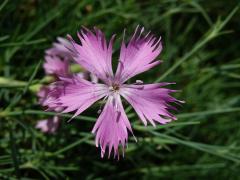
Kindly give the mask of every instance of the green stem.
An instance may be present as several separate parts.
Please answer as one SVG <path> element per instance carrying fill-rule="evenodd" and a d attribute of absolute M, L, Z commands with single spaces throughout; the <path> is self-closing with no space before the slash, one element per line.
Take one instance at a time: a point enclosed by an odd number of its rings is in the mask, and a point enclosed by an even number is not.
<path fill-rule="evenodd" d="M 17 151 L 16 141 L 14 135 L 14 128 L 15 124 L 14 123 L 10 123 L 12 124 L 9 127 L 10 133 L 9 131 L 10 135 L 10 140 L 11 154 L 14 167 L 17 178 L 19 178 L 20 177 L 19 168 L 18 149 Z"/>
<path fill-rule="evenodd" d="M 76 146 L 77 146 L 87 140 L 91 137 L 92 137 L 92 134 L 88 134 L 90 135 L 87 135 L 83 138 L 79 140 L 78 140 L 75 142 L 57 151 L 52 154 L 57 155 L 69 150 L 75 147 Z"/>
<path fill-rule="evenodd" d="M 214 110 L 202 111 L 199 112 L 187 113 L 180 114 L 176 117 L 183 119 L 181 118 L 186 118 L 198 116 L 205 116 L 224 113 L 229 113 L 236 112 L 240 111 L 240 107 L 235 107 L 237 108 L 233 108 L 219 109 Z"/>
<path fill-rule="evenodd" d="M 16 116 L 23 115 L 34 115 L 38 114 L 41 115 L 54 116 L 56 115 L 62 117 L 70 118 L 74 115 L 70 114 L 62 114 L 54 112 L 48 112 L 37 110 L 22 110 L 20 111 L 11 111 L 13 112 L 4 111 L 0 112 L 0 117 Z M 79 117 L 75 117 L 75 119 L 88 121 L 92 121 L 91 122 L 96 120 L 96 118 L 95 117 L 81 116 L 77 116 Z"/>

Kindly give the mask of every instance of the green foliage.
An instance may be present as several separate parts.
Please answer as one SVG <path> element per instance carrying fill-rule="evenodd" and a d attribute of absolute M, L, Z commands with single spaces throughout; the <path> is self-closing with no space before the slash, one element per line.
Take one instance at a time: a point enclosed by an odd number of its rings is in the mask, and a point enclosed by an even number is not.
<path fill-rule="evenodd" d="M 240 122 L 240 89 L 239 26 L 239 5 L 237 1 L 165 0 L 160 1 L 154 0 L 145 1 L 129 0 L 104 1 L 78 0 L 51 0 L 47 1 L 31 0 L 12 1 L 6 0 L 0 2 L 0 128 L 0 179 L 120 179 L 124 178 L 141 179 L 239 179 L 240 147 Z M 76 37 L 76 32 L 82 25 L 89 27 L 97 26 L 105 32 L 108 38 L 113 32 L 117 34 L 114 56 L 116 62 L 119 46 L 124 27 L 129 37 L 138 23 L 155 34 L 162 36 L 164 49 L 160 57 L 165 61 L 162 65 L 138 77 L 145 82 L 174 81 L 178 84 L 170 87 L 181 90 L 175 97 L 186 101 L 177 114 L 178 120 L 166 125 L 160 125 L 155 128 L 150 126 L 144 127 L 132 109 L 128 107 L 128 115 L 138 140 L 136 144 L 134 138 L 130 138 L 124 159 L 114 160 L 105 158 L 101 160 L 99 150 L 95 146 L 93 136 L 90 132 L 97 117 L 97 106 L 88 110 L 74 120 L 68 123 L 71 114 L 62 114 L 61 128 L 54 134 L 43 134 L 34 127 L 38 120 L 53 116 L 56 113 L 44 111 L 37 103 L 36 90 L 47 80 L 41 67 L 45 49 L 49 48 L 56 37 L 70 34 Z"/>

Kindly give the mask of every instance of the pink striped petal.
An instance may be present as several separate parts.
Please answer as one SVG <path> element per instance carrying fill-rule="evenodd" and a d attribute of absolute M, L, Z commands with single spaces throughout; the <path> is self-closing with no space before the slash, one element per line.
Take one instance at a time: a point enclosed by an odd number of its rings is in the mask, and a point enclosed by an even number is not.
<path fill-rule="evenodd" d="M 99 29 L 95 28 L 95 32 L 93 32 L 85 28 L 85 29 L 80 31 L 78 34 L 79 40 L 80 38 L 81 45 L 76 43 L 71 37 L 68 38 L 70 38 L 74 48 L 73 51 L 78 53 L 75 53 L 74 60 L 78 63 L 84 68 L 94 74 L 99 78 L 105 82 L 109 82 L 109 77 L 113 77 L 112 64 L 111 60 L 112 58 L 112 47 L 114 36 L 111 39 L 109 44 L 107 46 L 107 42 L 103 33 Z"/>
<path fill-rule="evenodd" d="M 170 103 L 177 102 L 181 102 L 176 99 L 169 94 L 176 91 L 160 87 L 169 83 L 158 83 L 158 84 L 136 85 L 124 85 L 124 86 L 121 91 L 121 95 L 131 104 L 137 113 L 139 117 L 144 124 L 146 126 L 148 121 L 149 122 L 154 126 L 155 126 L 155 122 L 157 122 L 161 124 L 165 124 L 173 120 L 176 120 L 176 117 L 172 115 L 169 111 L 169 110 L 176 109 L 170 105 Z"/>
<path fill-rule="evenodd" d="M 142 34 L 144 30 L 144 28 L 140 29 L 137 27 L 134 34 L 131 39 L 127 45 L 125 44 L 124 40 L 123 40 L 120 53 L 120 57 L 118 66 L 116 74 L 116 79 L 122 83 L 123 83 L 130 78 L 136 75 L 146 71 L 162 62 L 160 61 L 155 61 L 156 57 L 161 53 L 162 47 L 161 41 L 149 33 L 143 37 Z"/>
<path fill-rule="evenodd" d="M 58 82 L 53 84 L 46 86 L 41 87 L 41 88 L 37 95 L 38 95 L 39 100 L 39 104 L 41 104 L 43 106 L 48 107 L 48 110 L 53 110 L 57 112 L 61 111 L 62 109 L 59 104 L 58 105 L 57 99 L 64 91 L 64 86 L 61 85 L 63 84 Z"/>
<path fill-rule="evenodd" d="M 78 77 L 74 77 L 74 80 L 66 78 L 61 78 L 61 80 L 68 81 L 68 82 L 67 86 L 65 86 L 63 95 L 62 93 L 57 100 L 60 105 L 64 108 L 63 113 L 67 113 L 69 112 L 76 111 L 73 117 L 71 118 L 73 118 L 80 114 L 81 113 L 94 103 L 108 94 L 108 88 L 103 84 L 96 84 L 80 78 Z"/>
<path fill-rule="evenodd" d="M 45 70 L 46 74 L 56 75 L 63 76 L 68 76 L 69 74 L 69 61 L 65 59 L 66 60 L 62 60 L 60 57 L 56 56 L 52 56 L 46 55 L 45 58 L 45 64 L 44 62 L 43 66 Z"/>
<path fill-rule="evenodd" d="M 96 145 L 96 146 L 100 145 L 101 149 L 101 156 L 103 157 L 106 151 L 106 150 L 108 146 L 108 156 L 109 158 L 113 149 L 114 157 L 118 156 L 119 158 L 119 145 L 121 145 L 123 153 L 128 139 L 128 131 L 132 132 L 131 126 L 127 117 L 124 111 L 120 98 L 119 94 L 118 96 L 114 98 L 111 95 L 108 99 L 103 111 L 99 117 L 93 128 L 92 133 L 96 134 L 96 139 L 95 137 Z"/>
<path fill-rule="evenodd" d="M 46 55 L 52 56 L 56 56 L 69 60 L 73 59 L 72 58 L 72 52 L 68 49 L 73 49 L 72 44 L 70 41 L 64 38 L 60 37 L 58 37 L 57 40 L 57 42 L 53 43 L 53 47 L 49 49 L 48 49 L 45 51 Z"/>

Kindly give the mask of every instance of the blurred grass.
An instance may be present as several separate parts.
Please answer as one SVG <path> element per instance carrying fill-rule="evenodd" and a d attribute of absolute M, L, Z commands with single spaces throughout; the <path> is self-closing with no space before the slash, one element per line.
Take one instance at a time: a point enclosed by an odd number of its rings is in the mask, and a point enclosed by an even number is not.
<path fill-rule="evenodd" d="M 154 0 L 144 1 L 125 0 L 107 1 L 74 0 L 70 1 L 62 0 L 52 0 L 45 2 L 38 0 L 27 0 L 15 1 L 5 0 L 0 2 L 0 127 L 0 179 L 80 179 L 120 179 L 124 178 L 141 179 L 239 179 L 240 146 L 239 142 L 240 134 L 239 128 L 240 108 L 240 80 L 239 33 L 239 5 L 236 1 L 166 0 L 158 1 Z M 140 123 L 135 113 L 130 109 L 128 114 L 133 126 L 137 142 L 130 138 L 125 158 L 119 161 L 100 158 L 99 149 L 95 149 L 94 138 L 90 133 L 97 115 L 97 109 L 91 108 L 69 124 L 67 121 L 71 115 L 67 114 L 62 115 L 62 123 L 59 131 L 53 135 L 45 135 L 34 128 L 36 121 L 56 114 L 51 112 L 45 112 L 37 103 L 37 99 L 34 91 L 37 84 L 43 82 L 44 74 L 41 63 L 45 49 L 50 47 L 57 36 L 64 36 L 68 34 L 75 36 L 81 25 L 90 27 L 99 26 L 109 38 L 113 32 L 117 34 L 117 40 L 114 50 L 114 60 L 117 60 L 123 29 L 126 28 L 129 37 L 138 23 L 155 34 L 162 36 L 164 49 L 160 57 L 164 62 L 161 66 L 139 76 L 144 82 L 165 81 L 173 81 L 178 84 L 171 87 L 181 89 L 175 96 L 186 101 L 183 107 L 179 107 L 178 121 L 157 128 L 145 127 Z"/>

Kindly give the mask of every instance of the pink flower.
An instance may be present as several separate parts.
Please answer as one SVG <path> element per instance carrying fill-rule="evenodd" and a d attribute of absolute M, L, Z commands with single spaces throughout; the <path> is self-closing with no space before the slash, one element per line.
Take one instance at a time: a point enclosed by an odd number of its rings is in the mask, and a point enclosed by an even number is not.
<path fill-rule="evenodd" d="M 68 76 L 70 74 L 69 69 L 69 63 L 70 63 L 68 59 L 63 59 L 63 60 L 59 57 L 55 55 L 46 55 L 45 58 L 45 64 L 44 62 L 43 66 L 45 70 L 46 74 L 55 75 L 64 76 Z"/>
<path fill-rule="evenodd" d="M 38 121 L 36 125 L 36 128 L 41 130 L 42 132 L 51 134 L 54 133 L 55 133 L 59 126 L 60 122 L 60 120 L 58 116 L 53 116 L 55 117 L 43 120 Z"/>
<path fill-rule="evenodd" d="M 45 61 L 43 65 L 46 74 L 51 75 L 53 75 L 57 77 L 70 77 L 73 75 L 70 71 L 70 65 L 75 63 L 72 56 L 73 54 L 69 49 L 73 50 L 73 46 L 71 42 L 68 40 L 61 37 L 57 37 L 58 42 L 53 43 L 53 47 L 45 51 Z M 78 75 L 83 78 L 91 80 L 93 82 L 98 82 L 98 78 L 93 74 L 88 72 L 88 71 L 83 70 L 83 72 L 79 72 Z"/>
<path fill-rule="evenodd" d="M 56 106 L 64 108 L 63 113 L 76 111 L 72 118 L 77 116 L 97 101 L 101 99 L 106 100 L 105 106 L 95 124 L 92 131 L 96 136 L 96 146 L 101 148 L 101 156 L 103 157 L 108 147 L 108 156 L 113 150 L 114 156 L 119 156 L 119 146 L 122 146 L 123 152 L 128 140 L 128 133 L 134 134 L 123 106 L 121 96 L 132 106 L 145 126 L 149 123 L 156 127 L 156 123 L 165 124 L 177 118 L 168 111 L 176 108 L 170 105 L 174 102 L 180 102 L 169 94 L 176 91 L 162 87 L 172 83 L 144 84 L 139 80 L 132 84 L 126 84 L 126 81 L 135 76 L 148 70 L 161 63 L 161 61 L 156 60 L 162 49 L 161 41 L 149 33 L 144 36 L 142 34 L 144 30 L 137 27 L 128 44 L 123 40 L 120 53 L 119 62 L 115 74 L 112 69 L 112 49 L 114 37 L 113 35 L 108 45 L 103 33 L 96 28 L 94 33 L 86 28 L 78 34 L 81 44 L 78 44 L 69 36 L 72 45 L 71 52 L 76 63 L 77 63 L 100 79 L 103 83 L 95 83 L 85 80 L 78 76 L 74 75 L 71 77 L 59 77 L 64 87 L 62 92 L 54 102 L 50 103 L 52 106 Z M 56 90 L 58 87 L 57 85 L 52 91 Z"/>
<path fill-rule="evenodd" d="M 52 48 L 46 50 L 45 61 L 43 66 L 46 74 L 52 75 L 57 78 L 55 82 L 49 85 L 43 86 L 39 91 L 37 95 L 39 99 L 39 104 L 49 108 L 46 110 L 51 110 L 57 112 L 63 111 L 63 107 L 60 107 L 57 101 L 59 97 L 64 92 L 64 88 L 67 82 L 58 81 L 59 77 L 72 77 L 73 74 L 70 71 L 70 64 L 74 63 L 71 55 L 72 53 L 67 48 L 73 48 L 71 43 L 66 39 L 59 37 L 58 42 L 54 43 Z M 37 122 L 36 128 L 39 128 L 42 132 L 47 133 L 54 133 L 58 129 L 60 122 L 59 116 L 54 116 L 50 118 L 45 120 L 41 120 Z M 80 77 L 91 80 L 91 81 L 96 83 L 99 80 L 96 76 L 86 71 L 76 74 Z"/>
<path fill-rule="evenodd" d="M 53 47 L 47 50 L 46 49 L 45 61 L 43 65 L 46 74 L 52 75 L 56 77 L 71 77 L 70 70 L 70 61 L 72 60 L 71 55 L 71 54 L 67 48 L 72 47 L 71 43 L 67 40 L 59 37 L 57 43 L 53 43 Z M 39 91 L 37 95 L 39 99 L 39 103 L 43 106 L 47 106 L 48 110 L 52 110 L 58 112 L 63 110 L 63 108 L 53 104 L 63 91 L 64 86 L 60 86 L 61 82 L 56 81 L 54 85 L 54 83 L 50 85 L 43 86 Z M 54 116 L 44 120 L 39 120 L 36 125 L 36 128 L 40 129 L 42 132 L 47 133 L 55 133 L 57 130 L 60 124 L 60 120 L 59 116 Z"/>
<path fill-rule="evenodd" d="M 39 120 L 36 125 L 35 127 L 38 129 L 40 129 L 43 133 L 47 133 L 52 134 L 56 132 L 59 127 L 60 123 L 60 119 L 59 116 L 56 115 L 47 119 Z M 43 106 L 48 106 L 49 109 L 58 112 L 64 109 L 60 108 L 62 107 L 55 106 L 51 106 L 52 102 L 51 104 L 50 98 L 47 98 L 48 95 L 52 93 L 54 93 L 54 91 L 52 91 L 53 86 L 43 86 L 39 91 L 37 94 L 37 95 L 39 99 L 39 104 L 41 104 Z"/>
<path fill-rule="evenodd" d="M 71 52 L 69 52 L 68 48 L 72 49 L 73 48 L 71 43 L 66 39 L 59 37 L 58 38 L 58 42 L 53 43 L 53 47 L 45 51 L 45 62 L 43 66 L 45 70 L 46 74 L 62 76 L 66 76 L 70 75 L 70 69 L 69 71 L 70 65 L 70 61 L 71 63 L 72 57 Z"/>
<path fill-rule="evenodd" d="M 39 104 L 40 104 L 45 107 L 48 107 L 48 110 L 52 110 L 56 112 L 59 112 L 63 110 L 63 107 L 60 107 L 58 103 L 57 105 L 57 100 L 64 91 L 64 85 L 65 84 L 61 85 L 61 82 L 57 82 L 50 84 L 51 85 L 41 87 L 37 95 L 39 99 Z"/>

